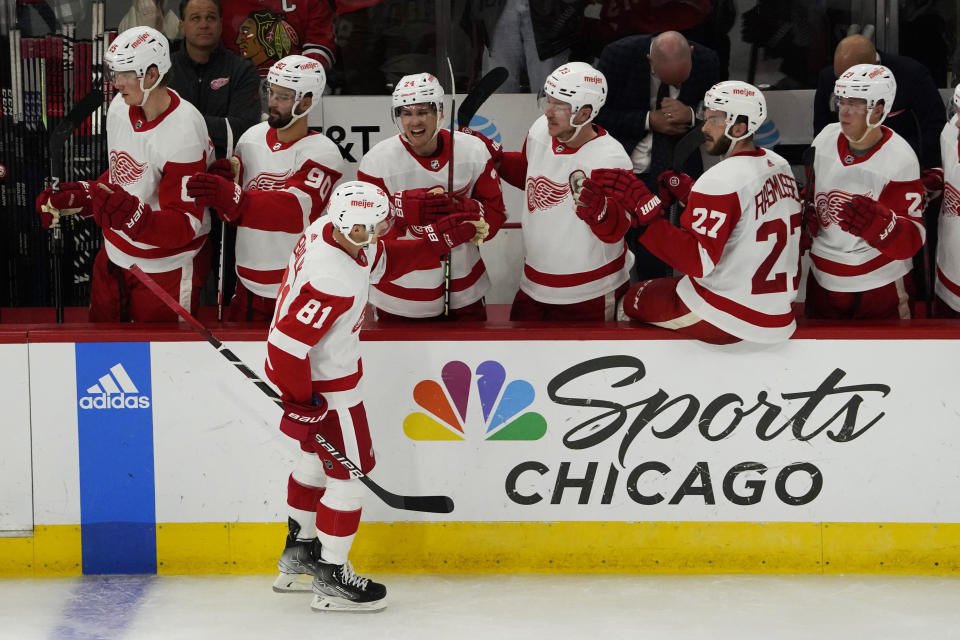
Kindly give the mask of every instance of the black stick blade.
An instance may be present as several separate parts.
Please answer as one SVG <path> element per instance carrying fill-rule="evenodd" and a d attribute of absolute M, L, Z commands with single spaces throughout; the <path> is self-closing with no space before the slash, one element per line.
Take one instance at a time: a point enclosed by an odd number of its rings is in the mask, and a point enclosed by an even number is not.
<path fill-rule="evenodd" d="M 689 158 L 694 152 L 698 150 L 705 140 L 702 130 L 702 122 L 696 121 L 694 127 L 689 131 L 679 140 L 674 148 L 674 153 L 672 161 L 672 169 L 679 172 L 683 170 Z"/>
<path fill-rule="evenodd" d="M 465 98 L 457 111 L 457 121 L 460 126 L 469 126 L 470 122 L 481 106 L 509 77 L 509 71 L 504 67 L 496 67 L 485 74 Z"/>
<path fill-rule="evenodd" d="M 59 123 L 50 136 L 50 148 L 52 153 L 59 153 L 63 144 L 72 133 L 76 129 L 103 104 L 104 97 L 100 89 L 94 89 L 84 96 Z"/>

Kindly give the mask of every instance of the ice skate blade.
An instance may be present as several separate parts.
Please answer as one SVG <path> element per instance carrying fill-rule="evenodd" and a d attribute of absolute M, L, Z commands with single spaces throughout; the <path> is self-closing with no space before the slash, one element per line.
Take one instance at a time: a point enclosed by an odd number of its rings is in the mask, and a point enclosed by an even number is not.
<path fill-rule="evenodd" d="M 375 612 L 384 610 L 387 607 L 386 598 L 370 602 L 360 603 L 351 601 L 341 598 L 325 595 L 319 595 L 315 594 L 310 606 L 314 612 L 330 611 L 369 612 Z"/>
<path fill-rule="evenodd" d="M 279 593 L 300 593 L 312 591 L 312 576 L 305 574 L 294 574 L 280 573 L 273 583 L 273 591 Z"/>

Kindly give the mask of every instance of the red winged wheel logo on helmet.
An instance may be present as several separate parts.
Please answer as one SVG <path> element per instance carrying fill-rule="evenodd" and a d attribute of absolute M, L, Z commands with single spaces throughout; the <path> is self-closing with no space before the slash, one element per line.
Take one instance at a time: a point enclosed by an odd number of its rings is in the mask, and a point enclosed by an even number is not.
<path fill-rule="evenodd" d="M 148 165 L 146 162 L 140 164 L 126 152 L 110 151 L 110 181 L 120 186 L 125 186 L 137 182 L 144 174 Z"/>
<path fill-rule="evenodd" d="M 552 208 L 564 201 L 570 192 L 569 185 L 555 182 L 543 176 L 527 177 L 526 188 L 528 211 L 532 213 L 541 210 Z"/>

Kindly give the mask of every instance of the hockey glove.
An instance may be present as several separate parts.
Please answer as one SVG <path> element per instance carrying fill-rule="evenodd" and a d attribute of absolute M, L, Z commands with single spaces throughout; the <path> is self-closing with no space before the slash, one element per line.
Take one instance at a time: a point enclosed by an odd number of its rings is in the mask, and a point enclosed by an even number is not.
<path fill-rule="evenodd" d="M 941 196 L 944 188 L 944 176 L 943 169 L 938 167 L 925 170 L 921 172 L 920 180 L 924 188 L 924 206 Z"/>
<path fill-rule="evenodd" d="M 109 228 L 122 231 L 134 241 L 146 227 L 146 223 L 152 212 L 151 207 L 127 192 L 119 185 L 98 183 L 91 189 L 92 207 L 97 224 L 102 228 Z"/>
<path fill-rule="evenodd" d="M 92 200 L 90 192 L 91 182 L 83 181 L 62 183 L 57 191 L 49 187 L 39 194 L 35 201 L 35 207 L 41 218 L 41 224 L 45 230 L 57 225 L 60 215 L 68 215 L 75 214 L 85 218 L 90 218 L 94 214 L 91 208 Z"/>
<path fill-rule="evenodd" d="M 627 211 L 635 215 L 634 225 L 645 225 L 662 215 L 661 199 L 651 193 L 644 183 L 634 175 L 632 171 L 620 169 L 597 169 L 592 172 L 589 183 L 601 187 L 609 193 L 615 196 Z"/>
<path fill-rule="evenodd" d="M 233 182 L 237 182 L 241 171 L 242 166 L 238 157 L 234 156 L 229 158 L 215 160 L 207 170 L 207 172 Z"/>
<path fill-rule="evenodd" d="M 230 223 L 239 222 L 247 205 L 244 192 L 240 185 L 210 173 L 197 173 L 187 181 L 187 195 L 199 205 L 212 208 L 222 221 Z"/>
<path fill-rule="evenodd" d="M 878 202 L 862 195 L 856 195 L 843 204 L 838 215 L 840 228 L 847 232 L 862 238 L 874 248 L 881 249 L 893 240 L 898 221 L 891 210 Z"/>
<path fill-rule="evenodd" d="M 423 237 L 428 247 L 437 257 L 441 258 L 450 252 L 454 247 L 472 240 L 485 223 L 475 214 L 452 214 L 422 228 Z"/>
<path fill-rule="evenodd" d="M 434 222 L 447 215 L 451 212 L 451 200 L 445 193 L 435 192 L 431 189 L 418 188 L 398 191 L 393 194 L 394 214 L 399 221 L 411 226 L 423 226 Z"/>
<path fill-rule="evenodd" d="M 328 406 L 326 400 L 315 395 L 314 398 L 320 398 L 320 405 L 306 405 L 287 401 L 283 401 L 283 414 L 279 427 L 280 431 L 286 435 L 303 442 L 308 441 L 311 437 L 312 433 L 316 433 L 327 412 Z"/>
<path fill-rule="evenodd" d="M 589 179 L 584 182 L 580 195 L 580 204 L 576 209 L 576 214 L 586 223 L 590 226 L 591 230 L 598 239 L 606 243 L 614 243 L 622 240 L 631 225 L 631 220 L 630 216 L 623 206 L 617 199 L 604 195 L 604 191 L 593 180 Z"/>
<path fill-rule="evenodd" d="M 471 198 L 451 198 L 450 214 L 469 214 L 475 219 L 483 217 L 483 208 L 480 202 Z"/>
<path fill-rule="evenodd" d="M 463 133 L 476 137 L 482 141 L 486 146 L 497 167 L 499 167 L 504 154 L 502 145 L 483 134 L 480 133 L 466 126 L 460 126 L 458 130 Z"/>
<path fill-rule="evenodd" d="M 681 206 L 685 206 L 695 181 L 689 176 L 683 173 L 676 172 L 671 169 L 660 174 L 658 181 L 660 198 L 663 204 L 669 205 L 675 202 L 679 202 Z"/>

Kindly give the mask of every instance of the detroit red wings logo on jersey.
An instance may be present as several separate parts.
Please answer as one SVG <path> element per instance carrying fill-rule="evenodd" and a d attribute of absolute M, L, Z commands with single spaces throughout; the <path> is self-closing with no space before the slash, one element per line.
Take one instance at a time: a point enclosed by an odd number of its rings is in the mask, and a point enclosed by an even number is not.
<path fill-rule="evenodd" d="M 948 216 L 960 216 L 960 193 L 950 182 L 945 182 L 944 186 L 942 207 L 941 211 L 941 215 Z"/>
<path fill-rule="evenodd" d="M 144 174 L 148 165 L 146 162 L 140 163 L 127 153 L 122 151 L 111 150 L 110 155 L 110 181 L 120 186 L 125 186 L 137 182 Z"/>
<path fill-rule="evenodd" d="M 568 184 L 555 182 L 543 176 L 527 177 L 526 190 L 528 211 L 532 213 L 538 210 L 544 210 L 552 208 L 564 201 L 570 192 Z"/>
<path fill-rule="evenodd" d="M 838 224 L 839 220 L 839 213 L 843 204 L 850 201 L 856 194 L 850 193 L 840 190 L 832 190 L 825 193 L 819 191 L 816 195 L 815 204 L 818 218 L 822 227 L 826 228 L 833 224 Z"/>
<path fill-rule="evenodd" d="M 266 191 L 277 190 L 281 190 L 285 188 L 287 179 L 294 173 L 291 169 L 283 173 L 271 173 L 261 172 L 248 182 L 245 188 L 251 190 L 261 190 Z"/>

